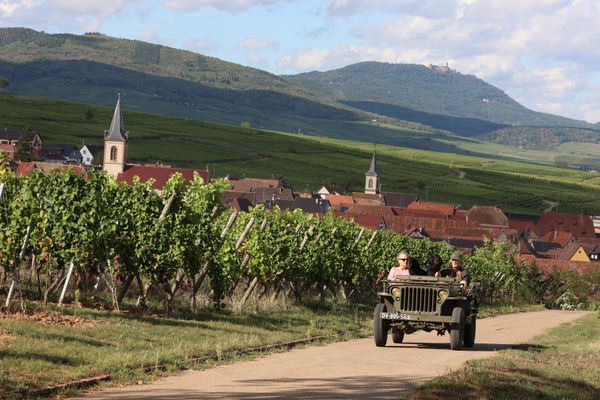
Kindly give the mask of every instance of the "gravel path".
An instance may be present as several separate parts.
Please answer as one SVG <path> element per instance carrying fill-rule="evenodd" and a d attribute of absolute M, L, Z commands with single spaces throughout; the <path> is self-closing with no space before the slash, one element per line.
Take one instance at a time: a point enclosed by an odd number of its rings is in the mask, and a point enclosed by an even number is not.
<path fill-rule="evenodd" d="M 85 399 L 107 400 L 112 399 L 176 399 L 180 400 L 197 399 L 390 399 L 411 393 L 418 385 L 439 375 L 443 375 L 468 360 L 489 357 L 499 350 L 522 343 L 554 326 L 572 321 L 586 314 L 585 312 L 557 311 L 542 311 L 507 315 L 478 320 L 476 343 L 473 348 L 453 352 L 449 348 L 449 335 L 439 337 L 434 333 L 419 332 L 406 336 L 403 344 L 394 344 L 390 336 L 387 347 L 376 348 L 372 338 L 362 339 L 292 350 L 288 352 L 272 354 L 255 360 L 224 365 L 205 370 L 191 370 L 145 385 L 132 386 L 87 393 Z"/>

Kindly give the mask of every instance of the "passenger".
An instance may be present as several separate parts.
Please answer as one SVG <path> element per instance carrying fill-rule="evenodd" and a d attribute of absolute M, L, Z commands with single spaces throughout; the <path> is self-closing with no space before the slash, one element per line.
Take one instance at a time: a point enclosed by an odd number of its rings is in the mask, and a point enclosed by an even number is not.
<path fill-rule="evenodd" d="M 388 275 L 388 281 L 396 280 L 398 276 L 405 275 L 410 275 L 409 268 L 409 257 L 407 252 L 401 251 L 396 257 L 398 264 L 398 266 L 391 268 Z"/>
<path fill-rule="evenodd" d="M 455 251 L 452 255 L 450 260 L 452 269 L 449 276 L 453 277 L 460 281 L 463 286 L 468 287 L 471 281 L 470 274 L 462 267 L 461 263 L 461 259 L 462 255 L 459 251 Z"/>
<path fill-rule="evenodd" d="M 432 254 L 429 259 L 429 263 L 427 271 L 427 275 L 429 276 L 440 277 L 440 271 L 443 264 L 443 261 L 440 255 L 436 254 Z"/>
<path fill-rule="evenodd" d="M 409 274 L 411 275 L 422 276 L 426 276 L 427 272 L 421 268 L 420 264 L 418 260 L 412 257 L 409 257 L 409 262 L 408 260 L 409 266 Z"/>

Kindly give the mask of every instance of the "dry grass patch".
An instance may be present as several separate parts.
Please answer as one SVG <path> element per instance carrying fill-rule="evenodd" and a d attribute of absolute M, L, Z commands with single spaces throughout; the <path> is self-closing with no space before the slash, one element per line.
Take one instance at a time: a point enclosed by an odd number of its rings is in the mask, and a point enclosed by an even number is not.
<path fill-rule="evenodd" d="M 530 344 L 520 345 L 500 352 L 493 358 L 468 362 L 465 368 L 434 380 L 420 387 L 410 399 L 415 400 L 479 399 L 484 400 L 560 400 L 569 399 L 596 400 L 600 399 L 600 314 L 597 313 L 550 330 L 547 334 L 535 338 Z"/>

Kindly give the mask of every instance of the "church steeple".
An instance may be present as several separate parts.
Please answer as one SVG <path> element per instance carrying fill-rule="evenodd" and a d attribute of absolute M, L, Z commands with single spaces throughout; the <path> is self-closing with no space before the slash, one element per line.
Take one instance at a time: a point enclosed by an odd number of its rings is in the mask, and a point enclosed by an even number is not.
<path fill-rule="evenodd" d="M 119 93 L 112 120 L 109 130 L 105 132 L 105 140 L 116 141 L 127 141 L 127 135 L 125 131 L 124 126 L 121 110 L 120 101 L 120 93 Z"/>
<path fill-rule="evenodd" d="M 379 194 L 379 175 L 376 161 L 375 152 L 373 154 L 371 162 L 370 167 L 366 174 L 365 173 L 366 178 L 365 183 L 365 194 Z"/>
<path fill-rule="evenodd" d="M 125 170 L 127 158 L 127 148 L 128 134 L 125 130 L 121 111 L 120 100 L 120 95 L 119 93 L 109 130 L 104 132 L 104 156 L 103 169 L 112 175 L 116 177 Z"/>

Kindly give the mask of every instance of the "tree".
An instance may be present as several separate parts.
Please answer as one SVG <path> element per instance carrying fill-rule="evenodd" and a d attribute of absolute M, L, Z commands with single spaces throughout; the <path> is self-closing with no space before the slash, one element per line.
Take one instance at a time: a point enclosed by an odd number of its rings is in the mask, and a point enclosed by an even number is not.
<path fill-rule="evenodd" d="M 94 118 L 94 114 L 92 110 L 91 109 L 87 109 L 85 113 L 85 121 L 90 121 Z"/>
<path fill-rule="evenodd" d="M 35 132 L 31 128 L 27 128 L 23 133 L 20 138 L 15 148 L 14 159 L 18 161 L 32 161 L 32 143 Z"/>

